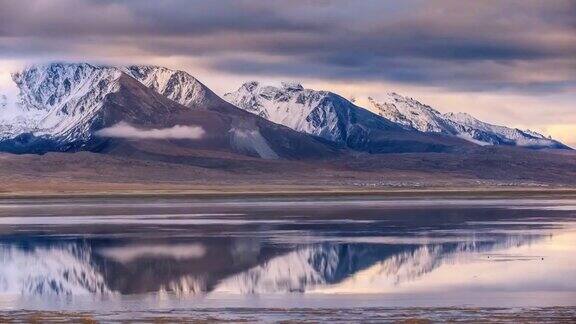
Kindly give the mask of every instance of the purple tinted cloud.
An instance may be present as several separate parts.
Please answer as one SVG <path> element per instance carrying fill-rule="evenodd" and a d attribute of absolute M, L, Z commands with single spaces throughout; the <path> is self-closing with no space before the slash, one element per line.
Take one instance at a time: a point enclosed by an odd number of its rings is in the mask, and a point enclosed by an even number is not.
<path fill-rule="evenodd" d="M 334 78 L 345 80 L 386 80 L 472 90 L 512 89 L 519 91 L 561 91 L 576 85 L 576 2 L 569 0 L 547 1 L 518 0 L 502 1 L 464 1 L 448 0 L 426 1 L 252 1 L 242 0 L 198 1 L 176 0 L 157 1 L 65 0 L 0 0 L 0 58 L 56 56 L 65 53 L 90 58 L 97 49 L 101 60 L 108 47 L 110 51 L 154 55 L 202 56 L 207 58 L 212 68 L 230 73 Z M 537 68 L 542 75 L 531 73 Z M 262 57 L 275 57 L 267 61 Z"/>

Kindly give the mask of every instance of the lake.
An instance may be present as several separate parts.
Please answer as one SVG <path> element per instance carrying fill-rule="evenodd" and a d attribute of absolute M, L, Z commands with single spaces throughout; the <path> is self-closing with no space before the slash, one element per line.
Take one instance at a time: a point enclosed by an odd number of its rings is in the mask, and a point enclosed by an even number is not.
<path fill-rule="evenodd" d="M 414 316 L 447 320 L 456 312 L 462 316 L 507 316 L 519 310 L 527 319 L 534 319 L 532 312 L 552 318 L 575 318 L 576 297 L 576 199 L 398 199 L 353 196 L 333 198 L 261 198 L 239 199 L 136 198 L 5 199 L 0 201 L 0 308 L 6 319 L 53 311 L 64 312 L 69 319 L 82 315 L 104 320 L 167 318 L 273 321 L 285 319 L 338 320 L 347 319 L 396 320 Z"/>

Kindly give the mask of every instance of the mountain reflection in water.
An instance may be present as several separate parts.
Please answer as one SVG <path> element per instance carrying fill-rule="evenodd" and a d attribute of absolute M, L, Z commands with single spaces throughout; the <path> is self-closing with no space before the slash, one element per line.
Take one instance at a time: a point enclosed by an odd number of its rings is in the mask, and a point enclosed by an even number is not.
<path fill-rule="evenodd" d="M 340 282 L 360 271 L 377 264 L 381 267 L 381 274 L 396 284 L 417 278 L 435 269 L 446 259 L 532 243 L 538 239 L 532 236 L 512 236 L 493 241 L 414 245 L 370 244 L 343 244 L 323 243 L 298 247 L 291 250 L 263 245 L 253 239 L 236 239 L 226 243 L 210 244 L 213 242 L 167 245 L 128 245 L 102 248 L 94 247 L 87 243 L 66 243 L 44 246 L 40 244 L 21 247 L 14 245 L 4 245 L 0 250 L 0 257 L 2 261 L 0 291 L 6 293 L 50 295 L 103 294 L 113 293 L 130 294 L 157 292 L 170 292 L 189 294 L 214 292 L 251 293 L 305 292 L 311 289 Z"/>
<path fill-rule="evenodd" d="M 0 294 L 8 295 L 65 296 L 88 295 L 129 295 L 153 293 L 183 295 L 237 294 L 242 295 L 288 293 L 393 293 L 413 282 L 427 282 L 428 277 L 456 264 L 484 266 L 486 262 L 532 262 L 527 267 L 538 267 L 547 255 L 532 254 L 541 246 L 553 245 L 557 236 L 572 239 L 572 210 L 546 210 L 537 208 L 457 207 L 430 206 L 426 208 L 352 207 L 317 210 L 293 207 L 283 210 L 267 207 L 242 208 L 244 213 L 234 213 L 235 222 L 228 224 L 230 207 L 219 210 L 224 216 L 210 216 L 215 223 L 221 218 L 222 226 L 207 223 L 172 226 L 165 217 L 157 224 L 135 204 L 137 210 L 131 218 L 130 228 L 116 222 L 112 225 L 93 225 L 88 215 L 84 224 L 65 225 L 66 215 L 53 224 L 43 224 L 31 216 L 20 217 L 16 225 L 5 220 L 0 227 L 3 234 L 0 240 Z M 178 218 L 199 219 L 199 214 L 190 212 L 194 208 L 186 205 Z M 134 220 L 139 215 L 149 221 L 139 225 Z M 11 217 L 13 212 L 0 208 L 0 212 Z M 484 279 L 473 284 L 490 284 L 490 279 Z M 573 269 L 569 263 L 559 270 Z M 100 224 L 104 215 L 98 215 Z M 267 217 L 275 221 L 266 223 Z"/>

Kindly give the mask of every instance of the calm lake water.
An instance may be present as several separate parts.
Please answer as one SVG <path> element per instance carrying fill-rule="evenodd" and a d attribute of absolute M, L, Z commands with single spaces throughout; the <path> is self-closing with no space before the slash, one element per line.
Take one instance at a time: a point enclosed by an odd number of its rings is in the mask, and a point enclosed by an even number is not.
<path fill-rule="evenodd" d="M 362 308 L 359 319 L 384 309 L 424 307 L 512 307 L 576 306 L 576 200 L 412 199 L 400 200 L 339 197 L 335 199 L 255 199 L 233 200 L 153 199 L 94 199 L 0 200 L 0 310 L 8 313 L 26 310 L 49 310 L 87 312 L 109 319 L 130 318 L 132 313 L 143 314 L 222 316 L 251 316 L 255 313 L 275 319 L 274 310 L 290 308 L 299 319 L 298 309 L 338 309 L 350 313 Z M 340 315 L 328 311 L 323 318 Z"/>

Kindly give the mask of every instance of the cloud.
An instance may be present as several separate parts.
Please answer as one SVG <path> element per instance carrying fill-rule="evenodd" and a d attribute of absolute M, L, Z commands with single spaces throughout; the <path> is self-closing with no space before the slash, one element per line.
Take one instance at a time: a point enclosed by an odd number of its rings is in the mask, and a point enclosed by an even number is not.
<path fill-rule="evenodd" d="M 124 122 L 120 122 L 114 126 L 97 131 L 95 135 L 102 137 L 138 139 L 199 139 L 203 137 L 205 133 L 202 127 L 177 125 L 170 128 L 156 129 L 138 129 Z"/>
<path fill-rule="evenodd" d="M 18 96 L 20 91 L 16 84 L 13 82 L 11 74 L 12 70 L 6 67 L 0 62 L 0 121 L 12 121 L 16 118 L 21 114 L 21 110 L 18 105 Z"/>
<path fill-rule="evenodd" d="M 170 0 L 164 1 L 60 0 L 28 0 L 14 1 L 0 0 L 0 57 L 68 56 L 101 59 L 103 55 L 132 60 L 136 57 L 203 57 L 213 70 L 232 74 L 283 75 L 287 77 L 310 77 L 349 81 L 382 80 L 460 90 L 489 91 L 500 89 L 530 93 L 536 90 L 546 92 L 563 91 L 576 85 L 576 3 L 572 0 L 540 1 L 535 0 L 481 1 L 436 0 L 375 1 L 262 1 L 240 0 L 204 1 Z M 552 80 L 544 80 L 535 76 L 532 70 L 547 75 L 559 74 Z M 270 60 L 281 61 L 274 65 Z"/>

